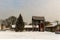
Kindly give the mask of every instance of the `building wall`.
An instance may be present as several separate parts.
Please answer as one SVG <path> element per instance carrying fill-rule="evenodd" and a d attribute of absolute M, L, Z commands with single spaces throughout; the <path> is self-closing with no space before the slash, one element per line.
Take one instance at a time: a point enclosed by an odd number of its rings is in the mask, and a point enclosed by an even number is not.
<path fill-rule="evenodd" d="M 51 32 L 55 32 L 56 28 L 54 27 L 46 27 L 45 30 Z"/>
<path fill-rule="evenodd" d="M 5 25 L 1 26 L 0 24 L 0 30 L 6 30 L 7 29 Z"/>

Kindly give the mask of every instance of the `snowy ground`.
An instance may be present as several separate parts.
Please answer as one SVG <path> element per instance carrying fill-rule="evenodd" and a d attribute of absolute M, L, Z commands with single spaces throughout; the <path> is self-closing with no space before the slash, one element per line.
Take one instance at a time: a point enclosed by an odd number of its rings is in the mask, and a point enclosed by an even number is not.
<path fill-rule="evenodd" d="M 49 32 L 19 32 L 7 31 L 0 31 L 0 39 L 54 39 L 55 40 L 59 38 L 60 34 L 57 34 Z"/>

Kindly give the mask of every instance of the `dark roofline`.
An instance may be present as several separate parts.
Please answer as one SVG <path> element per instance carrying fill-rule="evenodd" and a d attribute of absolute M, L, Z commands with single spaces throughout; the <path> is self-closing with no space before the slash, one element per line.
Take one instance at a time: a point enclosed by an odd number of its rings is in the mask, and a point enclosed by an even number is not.
<path fill-rule="evenodd" d="M 31 16 L 33 17 L 37 17 L 42 18 L 40 17 L 44 18 L 44 16 Z"/>
<path fill-rule="evenodd" d="M 44 16 L 32 16 L 32 19 L 35 20 L 45 20 Z"/>

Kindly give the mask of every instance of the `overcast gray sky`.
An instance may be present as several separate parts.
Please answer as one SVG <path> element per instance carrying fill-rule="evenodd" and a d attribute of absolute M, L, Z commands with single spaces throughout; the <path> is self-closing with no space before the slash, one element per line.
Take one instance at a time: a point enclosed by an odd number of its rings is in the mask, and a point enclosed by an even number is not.
<path fill-rule="evenodd" d="M 60 0 L 0 0 L 0 19 L 4 19 L 9 17 L 10 16 L 14 16 L 19 17 L 17 16 L 21 13 L 25 22 L 31 22 L 32 15 L 33 16 L 44 16 L 46 19 L 47 20 L 49 21 L 60 20 Z"/>

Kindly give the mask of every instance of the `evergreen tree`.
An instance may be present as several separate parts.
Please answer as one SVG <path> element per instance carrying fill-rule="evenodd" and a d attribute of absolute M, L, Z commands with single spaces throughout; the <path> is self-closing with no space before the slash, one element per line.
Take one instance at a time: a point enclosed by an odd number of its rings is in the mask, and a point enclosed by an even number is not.
<path fill-rule="evenodd" d="M 20 14 L 16 22 L 16 26 L 15 30 L 16 32 L 19 31 L 23 31 L 24 29 L 24 24 L 23 19 L 21 15 L 22 14 Z"/>

